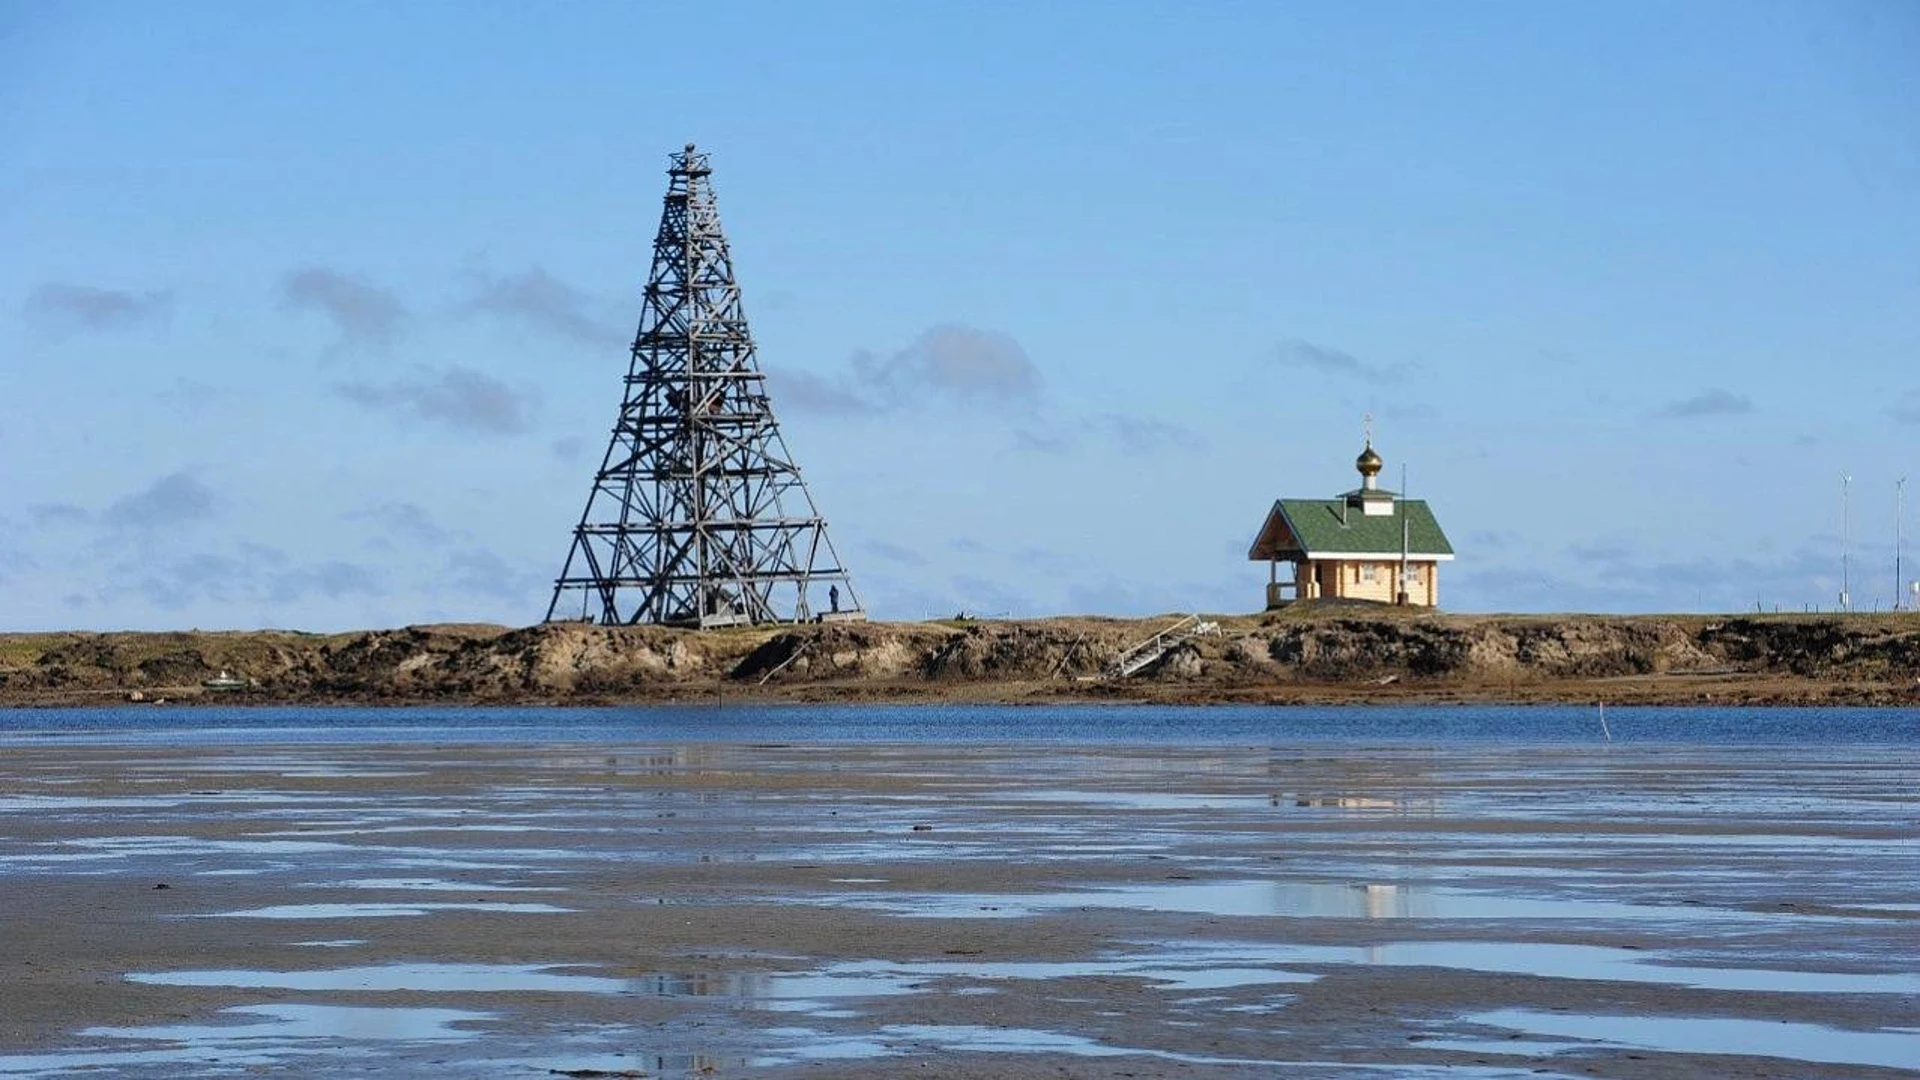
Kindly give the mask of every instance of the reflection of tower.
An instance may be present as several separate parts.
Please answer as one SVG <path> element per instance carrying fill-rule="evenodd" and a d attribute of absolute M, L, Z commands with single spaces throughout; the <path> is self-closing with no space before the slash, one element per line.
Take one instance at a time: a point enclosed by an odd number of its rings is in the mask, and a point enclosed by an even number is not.
<path fill-rule="evenodd" d="M 670 177 L 619 417 L 548 609 L 547 620 L 577 618 L 604 623 L 650 623 L 705 627 L 810 620 L 830 589 L 828 619 L 864 619 L 855 591 L 779 431 L 758 364 L 709 178 L 708 157 L 690 144 L 671 158 Z"/>
<path fill-rule="evenodd" d="M 1373 919 L 1386 919 L 1407 917 L 1405 894 L 1399 886 L 1393 885 L 1370 884 L 1365 887 L 1366 909 L 1367 917 Z"/>

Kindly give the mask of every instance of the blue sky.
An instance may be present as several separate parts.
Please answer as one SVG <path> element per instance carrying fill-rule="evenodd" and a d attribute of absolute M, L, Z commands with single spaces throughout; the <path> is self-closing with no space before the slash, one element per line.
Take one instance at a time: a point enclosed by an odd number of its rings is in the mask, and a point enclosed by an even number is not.
<path fill-rule="evenodd" d="M 1442 577 L 1442 603 L 1456 611 L 1724 611 L 1833 605 L 1840 584 L 1841 476 L 1851 475 L 1852 592 L 1861 609 L 1892 602 L 1896 480 L 1911 473 L 1906 533 L 1920 536 L 1920 35 L 1920 8 L 1909 3 L 1335 4 L 53 4 L 0 0 L 0 628 L 341 628 L 448 620 L 529 623 L 542 614 L 614 415 L 671 151 L 691 140 L 708 150 L 749 313 L 785 431 L 866 603 L 878 617 L 1252 610 L 1266 577 L 1244 554 L 1272 498 L 1345 491 L 1369 410 L 1390 481 L 1432 501 L 1460 556 Z"/>

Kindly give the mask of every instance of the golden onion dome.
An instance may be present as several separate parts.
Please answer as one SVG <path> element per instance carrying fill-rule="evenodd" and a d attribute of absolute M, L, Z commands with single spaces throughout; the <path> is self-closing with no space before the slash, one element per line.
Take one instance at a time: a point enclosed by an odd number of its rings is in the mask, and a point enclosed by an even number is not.
<path fill-rule="evenodd" d="M 1377 476 L 1383 468 L 1383 459 L 1371 446 L 1370 441 L 1356 460 L 1356 467 L 1362 476 L 1371 478 Z"/>

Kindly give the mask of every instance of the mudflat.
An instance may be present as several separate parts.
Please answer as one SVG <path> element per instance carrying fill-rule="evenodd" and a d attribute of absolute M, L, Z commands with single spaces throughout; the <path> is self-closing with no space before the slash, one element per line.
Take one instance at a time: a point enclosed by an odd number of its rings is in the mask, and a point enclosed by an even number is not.
<path fill-rule="evenodd" d="M 1920 755 L 1912 747 L 823 745 L 390 743 L 66 743 L 13 739 L 0 758 L 0 1075 L 221 1076 L 1193 1077 L 1350 1076 L 1870 1077 L 1920 1074 Z"/>

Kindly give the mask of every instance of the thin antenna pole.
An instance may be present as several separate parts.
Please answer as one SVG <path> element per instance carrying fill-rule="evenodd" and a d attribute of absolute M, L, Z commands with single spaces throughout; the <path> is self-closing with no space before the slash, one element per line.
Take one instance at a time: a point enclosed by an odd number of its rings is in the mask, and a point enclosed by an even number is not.
<path fill-rule="evenodd" d="M 1850 507 L 1849 499 L 1851 475 L 1843 474 L 1842 479 L 1842 546 L 1841 551 L 1842 573 L 1842 585 L 1839 597 L 1840 610 L 1844 613 L 1850 611 L 1849 578 Z"/>
<path fill-rule="evenodd" d="M 1893 603 L 1893 611 L 1901 610 L 1902 564 L 1904 533 L 1904 486 L 1907 478 L 1903 477 L 1896 481 L 1896 536 L 1895 559 L 1895 587 Z"/>
<path fill-rule="evenodd" d="M 1402 549 L 1396 593 L 1398 604 L 1411 606 L 1411 582 L 1409 578 L 1410 538 L 1410 509 L 1408 505 L 1407 465 L 1403 460 L 1399 513 L 1402 520 Z"/>

